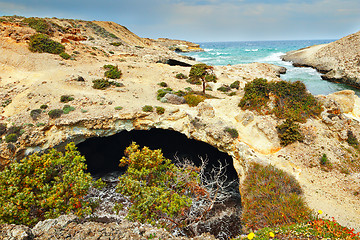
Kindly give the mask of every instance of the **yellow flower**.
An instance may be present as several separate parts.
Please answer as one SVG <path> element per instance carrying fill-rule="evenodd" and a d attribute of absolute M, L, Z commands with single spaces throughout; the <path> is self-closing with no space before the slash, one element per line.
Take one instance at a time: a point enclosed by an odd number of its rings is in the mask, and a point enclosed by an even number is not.
<path fill-rule="evenodd" d="M 323 214 L 323 211 L 322 210 L 318 210 L 319 215 L 320 214 Z"/>
<path fill-rule="evenodd" d="M 247 238 L 251 240 L 252 239 L 255 237 L 255 234 L 252 232 L 248 234 Z"/>
<path fill-rule="evenodd" d="M 270 238 L 274 238 L 274 236 L 275 236 L 273 232 L 269 232 L 269 234 Z"/>

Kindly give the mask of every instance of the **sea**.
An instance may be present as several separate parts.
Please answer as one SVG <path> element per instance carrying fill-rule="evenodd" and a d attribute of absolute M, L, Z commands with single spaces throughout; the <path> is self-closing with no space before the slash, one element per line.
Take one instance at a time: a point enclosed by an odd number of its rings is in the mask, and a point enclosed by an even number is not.
<path fill-rule="evenodd" d="M 209 42 L 199 43 L 204 52 L 182 53 L 185 55 L 193 57 L 198 61 L 211 65 L 218 65 L 222 66 L 227 65 L 243 64 L 255 62 L 275 64 L 276 65 L 288 68 L 286 74 L 281 75 L 282 80 L 295 81 L 299 80 L 304 82 L 307 88 L 312 94 L 317 95 L 321 94 L 326 95 L 338 91 L 349 89 L 354 90 L 357 95 L 360 96 L 360 90 L 344 84 L 331 82 L 321 79 L 321 75 L 313 68 L 294 67 L 291 62 L 286 62 L 281 60 L 280 56 L 285 54 L 287 52 L 303 48 L 314 45 L 329 43 L 335 41 L 335 39 L 331 39 L 327 40 L 295 40 L 273 41 L 253 41 L 231 42 Z"/>

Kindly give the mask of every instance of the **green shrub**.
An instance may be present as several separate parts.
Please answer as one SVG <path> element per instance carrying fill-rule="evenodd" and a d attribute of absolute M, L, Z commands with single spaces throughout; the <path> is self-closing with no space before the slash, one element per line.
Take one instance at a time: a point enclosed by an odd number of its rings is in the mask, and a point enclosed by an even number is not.
<path fill-rule="evenodd" d="M 18 135 L 14 133 L 11 133 L 5 136 L 5 142 L 8 143 L 12 142 L 16 142 L 18 138 Z"/>
<path fill-rule="evenodd" d="M 104 76 L 107 78 L 113 79 L 117 79 L 121 78 L 122 74 L 122 73 L 118 68 L 117 66 L 109 65 L 104 65 L 103 67 L 108 70 L 104 73 Z"/>
<path fill-rule="evenodd" d="M 120 161 L 120 166 L 127 166 L 127 172 L 119 177 L 119 182 L 116 188 L 118 192 L 129 197 L 132 203 L 128 213 L 127 218 L 131 220 L 136 220 L 144 223 L 148 223 L 169 229 L 173 227 L 185 227 L 188 220 L 186 216 L 190 209 L 192 200 L 207 194 L 206 190 L 200 186 L 200 181 L 197 168 L 189 166 L 182 168 L 178 167 L 171 163 L 171 160 L 164 158 L 160 150 L 151 150 L 145 147 L 140 150 L 138 145 L 132 143 L 125 151 L 125 156 Z"/>
<path fill-rule="evenodd" d="M 11 99 L 6 99 L 2 102 L 1 106 L 4 107 L 8 106 L 12 101 Z"/>
<path fill-rule="evenodd" d="M 230 86 L 230 88 L 237 89 L 239 89 L 240 85 L 240 82 L 238 81 L 233 82 Z"/>
<path fill-rule="evenodd" d="M 40 109 L 35 109 L 30 111 L 30 115 L 33 120 L 37 120 L 40 116 L 42 112 L 42 110 Z"/>
<path fill-rule="evenodd" d="M 326 154 L 324 153 L 321 158 L 320 160 L 320 164 L 324 166 L 328 164 L 329 161 Z"/>
<path fill-rule="evenodd" d="M 247 229 L 256 230 L 265 227 L 271 227 L 307 221 L 312 214 L 311 211 L 306 205 L 301 195 L 302 191 L 298 183 L 295 178 L 272 166 L 263 166 L 257 163 L 252 163 L 249 168 L 247 173 L 242 188 L 243 221 Z"/>
<path fill-rule="evenodd" d="M 119 38 L 115 35 L 107 31 L 107 30 L 100 26 L 95 23 L 88 21 L 90 22 L 87 22 L 85 27 L 90 28 L 92 28 L 94 30 L 95 34 L 101 37 L 108 38 L 112 38 L 117 39 Z M 91 40 L 90 38 L 89 40 Z"/>
<path fill-rule="evenodd" d="M 111 44 L 109 45 L 115 46 L 119 46 L 124 45 L 120 42 L 113 42 L 108 44 Z"/>
<path fill-rule="evenodd" d="M 37 32 L 45 34 L 52 34 L 53 30 L 52 32 L 51 26 L 46 20 L 42 19 L 37 19 L 32 17 L 30 18 L 25 18 L 23 21 L 23 22 L 28 23 L 29 27 L 30 27 L 36 30 Z"/>
<path fill-rule="evenodd" d="M 149 105 L 146 105 L 142 107 L 142 111 L 147 112 L 152 112 L 153 111 L 153 107 Z"/>
<path fill-rule="evenodd" d="M 157 100 L 159 100 L 163 97 L 168 93 L 173 93 L 173 90 L 171 88 L 168 88 L 164 89 L 159 89 L 157 92 Z"/>
<path fill-rule="evenodd" d="M 73 99 L 75 98 L 69 95 L 62 95 L 60 98 L 60 102 L 65 103 L 75 100 Z"/>
<path fill-rule="evenodd" d="M 280 144 L 284 146 L 286 146 L 297 141 L 302 141 L 304 137 L 302 135 L 299 130 L 300 126 L 292 120 L 286 119 L 286 121 L 282 123 L 282 124 L 276 127 L 278 132 L 278 135 L 280 139 Z"/>
<path fill-rule="evenodd" d="M 182 73 L 178 73 L 178 75 L 177 73 L 175 77 L 178 79 L 187 79 L 188 77 Z"/>
<path fill-rule="evenodd" d="M 110 54 L 114 54 L 114 52 L 113 51 L 109 51 Z"/>
<path fill-rule="evenodd" d="M 191 107 L 197 106 L 198 104 L 206 99 L 206 97 L 201 95 L 193 94 L 189 94 L 184 96 L 186 103 Z"/>
<path fill-rule="evenodd" d="M 246 84 L 244 89 L 245 93 L 239 104 L 239 108 L 240 106 L 244 111 L 245 109 L 254 110 L 261 112 L 262 107 L 266 106 L 267 103 L 269 99 L 269 93 L 270 91 L 269 86 L 266 79 L 258 78 L 259 79 L 254 79 L 253 81 Z"/>
<path fill-rule="evenodd" d="M 58 118 L 61 117 L 62 114 L 64 113 L 63 110 L 59 109 L 52 109 L 54 110 L 50 110 L 48 113 L 49 117 L 52 119 Z"/>
<path fill-rule="evenodd" d="M 228 127 L 223 130 L 228 133 L 229 133 L 232 138 L 237 138 L 238 136 L 238 131 L 234 128 L 230 128 Z"/>
<path fill-rule="evenodd" d="M 157 106 L 156 109 L 156 113 L 160 115 L 164 114 L 165 110 L 165 108 Z"/>
<path fill-rule="evenodd" d="M 261 112 L 274 113 L 278 118 L 289 119 L 300 122 L 306 122 L 307 118 L 319 116 L 322 110 L 320 103 L 315 98 L 312 94 L 308 93 L 304 84 L 299 81 L 293 82 L 281 81 L 268 83 L 266 79 L 256 79 L 245 85 L 245 93 L 239 104 L 239 105 L 243 110 L 247 109 L 254 110 Z M 271 112 L 267 108 L 270 92 L 273 96 L 275 101 L 275 106 Z"/>
<path fill-rule="evenodd" d="M 347 135 L 348 138 L 347 139 L 348 144 L 352 146 L 357 149 L 359 148 L 359 144 L 358 140 L 351 130 L 348 130 Z"/>
<path fill-rule="evenodd" d="M 50 39 L 47 35 L 41 34 L 36 34 L 30 37 L 29 47 L 30 51 L 34 52 L 38 52 L 42 53 L 44 52 L 54 54 L 59 54 L 63 52 L 64 52 L 65 48 L 63 45 L 57 42 Z"/>
<path fill-rule="evenodd" d="M 70 59 L 72 57 L 70 55 L 64 52 L 63 52 L 59 54 L 59 56 L 66 60 Z"/>
<path fill-rule="evenodd" d="M 0 123 L 0 136 L 2 136 L 7 130 L 7 125 L 4 123 Z"/>
<path fill-rule="evenodd" d="M 44 104 L 40 106 L 41 107 L 39 108 L 44 110 L 48 108 L 48 105 Z"/>
<path fill-rule="evenodd" d="M 120 106 L 117 106 L 113 108 L 116 110 L 122 110 L 124 108 Z"/>
<path fill-rule="evenodd" d="M 69 114 L 68 113 L 75 110 L 75 107 L 73 107 L 69 105 L 64 105 L 63 109 L 63 113 L 65 114 Z"/>
<path fill-rule="evenodd" d="M 163 87 L 168 87 L 167 83 L 165 82 L 161 82 L 157 84 L 160 86 Z"/>
<path fill-rule="evenodd" d="M 95 89 L 98 89 L 103 90 L 111 86 L 112 85 L 116 87 L 120 87 L 125 86 L 121 83 L 119 83 L 114 81 L 110 81 L 106 79 L 97 79 L 92 81 L 93 82 L 93 86 L 91 86 Z"/>
<path fill-rule="evenodd" d="M 92 211 L 91 203 L 85 200 L 84 197 L 92 185 L 101 185 L 100 181 L 96 182 L 93 181 L 90 173 L 85 173 L 86 167 L 85 162 L 85 158 L 77 151 L 74 143 L 71 143 L 66 146 L 66 150 L 64 154 L 53 149 L 46 154 L 41 155 L 35 154 L 29 156 L 23 159 L 19 162 L 13 162 L 0 173 L 0 223 L 22 224 L 30 226 L 34 225 L 39 221 L 49 218 L 55 218 L 63 214 L 73 213 L 79 216 L 89 215 Z"/>
<path fill-rule="evenodd" d="M 216 89 L 219 91 L 223 92 L 227 92 L 231 91 L 231 88 L 229 86 L 225 85 L 222 86 Z"/>
<path fill-rule="evenodd" d="M 36 123 L 36 126 L 39 127 L 45 126 L 45 123 Z"/>

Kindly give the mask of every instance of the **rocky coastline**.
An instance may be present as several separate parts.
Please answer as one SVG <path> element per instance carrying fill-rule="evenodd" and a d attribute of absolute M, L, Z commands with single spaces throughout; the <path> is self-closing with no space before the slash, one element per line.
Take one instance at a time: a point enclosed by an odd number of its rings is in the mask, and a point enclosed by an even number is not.
<path fill-rule="evenodd" d="M 312 67 L 322 73 L 322 79 L 330 81 L 344 83 L 357 88 L 360 88 L 360 46 L 360 31 L 342 38 L 334 42 L 327 44 L 313 46 L 289 52 L 282 56 L 282 60 L 292 62 L 295 67 Z"/>

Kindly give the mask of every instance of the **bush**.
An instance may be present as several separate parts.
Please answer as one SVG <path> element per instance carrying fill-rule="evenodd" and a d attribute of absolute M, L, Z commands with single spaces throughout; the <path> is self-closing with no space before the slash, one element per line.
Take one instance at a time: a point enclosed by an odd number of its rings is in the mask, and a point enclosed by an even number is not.
<path fill-rule="evenodd" d="M 93 210 L 90 202 L 85 201 L 83 197 L 86 195 L 91 185 L 99 185 L 100 181 L 94 183 L 90 173 L 85 173 L 86 167 L 85 162 L 85 158 L 77 151 L 74 143 L 71 143 L 66 146 L 66 150 L 64 154 L 53 149 L 46 154 L 41 155 L 35 154 L 29 156 L 23 159 L 19 162 L 13 162 L 0 173 L 0 223 L 22 224 L 32 226 L 39 221 L 49 218 L 55 218 L 63 214 L 73 213 L 79 216 L 90 214 Z"/>
<path fill-rule="evenodd" d="M 163 87 L 168 87 L 167 83 L 165 82 L 161 82 L 157 84 L 160 86 Z"/>
<path fill-rule="evenodd" d="M 64 105 L 63 109 L 63 113 L 65 114 L 69 114 L 68 113 L 75 110 L 75 108 L 69 105 Z"/>
<path fill-rule="evenodd" d="M 266 106 L 267 103 L 269 99 L 269 93 L 270 91 L 269 86 L 266 79 L 258 78 L 260 79 L 255 79 L 251 82 L 246 84 L 244 89 L 245 93 L 239 104 L 239 105 L 243 110 L 247 109 L 251 110 L 255 110 L 260 113 L 262 107 Z"/>
<path fill-rule="evenodd" d="M 122 110 L 124 108 L 120 106 L 117 106 L 113 108 L 116 110 Z"/>
<path fill-rule="evenodd" d="M 348 144 L 352 146 L 357 149 L 359 148 L 359 144 L 358 140 L 351 130 L 348 130 L 347 135 L 348 138 L 347 139 Z"/>
<path fill-rule="evenodd" d="M 231 85 L 229 85 L 231 86 L 229 87 L 235 89 L 233 88 L 238 89 L 239 89 L 240 85 L 240 82 L 238 81 L 233 82 Z"/>
<path fill-rule="evenodd" d="M 278 135 L 280 139 L 280 144 L 284 146 L 286 146 L 297 141 L 302 141 L 304 137 L 303 137 L 299 131 L 300 126 L 292 120 L 286 119 L 286 121 L 280 125 L 276 127 L 278 132 Z"/>
<path fill-rule="evenodd" d="M 35 109 L 30 111 L 30 115 L 33 120 L 37 120 L 40 116 L 42 112 L 42 110 L 40 109 Z"/>
<path fill-rule="evenodd" d="M 69 95 L 62 95 L 60 98 L 60 102 L 65 103 L 75 100 L 73 99 L 75 98 Z"/>
<path fill-rule="evenodd" d="M 328 162 L 329 162 L 326 154 L 324 153 L 321 158 L 320 160 L 320 164 L 324 166 L 328 164 Z"/>
<path fill-rule="evenodd" d="M 93 86 L 91 86 L 95 89 L 98 89 L 103 90 L 111 86 L 112 85 L 116 87 L 120 87 L 125 86 L 121 83 L 119 83 L 114 81 L 110 81 L 106 79 L 97 79 L 92 81 L 93 82 Z"/>
<path fill-rule="evenodd" d="M 232 138 L 237 138 L 238 136 L 238 131 L 234 128 L 230 128 L 228 127 L 223 130 L 228 133 L 229 133 Z"/>
<path fill-rule="evenodd" d="M 192 203 L 192 199 L 206 195 L 206 190 L 200 186 L 200 182 L 197 168 L 189 166 L 182 168 L 178 167 L 171 163 L 171 160 L 164 158 L 160 150 L 151 150 L 145 147 L 140 150 L 138 145 L 132 143 L 125 151 L 125 156 L 120 161 L 120 166 L 127 166 L 127 172 L 119 177 L 119 182 L 116 188 L 118 192 L 129 197 L 132 204 L 126 217 L 131 220 L 137 220 L 143 223 L 149 223 L 170 229 L 172 227 L 186 227 L 187 215 Z"/>
<path fill-rule="evenodd" d="M 301 195 L 302 191 L 298 183 L 295 178 L 272 166 L 263 166 L 256 163 L 252 163 L 246 175 L 242 189 L 243 221 L 248 229 L 256 230 L 265 227 L 271 227 L 302 222 L 308 220 L 311 215 L 311 211 L 306 205 Z"/>
<path fill-rule="evenodd" d="M 117 79 L 121 78 L 122 74 L 122 73 L 118 68 L 117 66 L 109 65 L 104 65 L 103 67 L 108 70 L 104 73 L 104 76 L 107 78 L 113 79 Z"/>
<path fill-rule="evenodd" d="M 49 117 L 52 119 L 58 118 L 61 117 L 62 114 L 64 113 L 63 110 L 59 109 L 52 109 L 54 110 L 50 110 L 48 113 Z"/>
<path fill-rule="evenodd" d="M 173 93 L 173 90 L 170 88 L 167 88 L 163 89 L 159 89 L 157 92 L 157 100 L 159 100 L 163 97 L 168 93 Z"/>
<path fill-rule="evenodd" d="M 293 82 L 281 81 L 268 83 L 266 79 L 255 79 L 255 80 L 245 85 L 245 93 L 239 104 L 240 107 L 244 110 L 246 109 L 255 110 L 260 113 L 263 112 L 270 112 L 267 105 L 269 100 L 269 94 L 272 93 L 275 101 L 275 107 L 271 110 L 278 118 L 289 119 L 300 122 L 306 122 L 306 119 L 310 117 L 315 117 L 319 116 L 322 110 L 320 105 L 312 94 L 308 93 L 304 84 L 299 81 Z"/>
<path fill-rule="evenodd" d="M 70 55 L 64 52 L 63 52 L 59 54 L 59 56 L 66 60 L 70 59 L 72 57 Z"/>
<path fill-rule="evenodd" d="M 186 103 L 191 107 L 197 106 L 198 104 L 206 99 L 206 97 L 201 95 L 193 94 L 189 94 L 184 96 Z"/>
<path fill-rule="evenodd" d="M 36 30 L 37 32 L 45 34 L 52 34 L 53 30 L 52 32 L 51 26 L 46 20 L 42 19 L 37 19 L 32 17 L 30 18 L 25 18 L 23 21 L 23 22 L 28 23 L 29 27 L 30 27 Z"/>
<path fill-rule="evenodd" d="M 178 73 L 178 75 L 177 73 L 175 77 L 178 79 L 187 79 L 187 76 L 182 73 Z"/>
<path fill-rule="evenodd" d="M 14 133 L 11 133 L 5 136 L 5 141 L 6 143 L 15 142 L 18 140 L 18 135 Z"/>
<path fill-rule="evenodd" d="M 156 109 L 156 113 L 160 115 L 164 114 L 165 110 L 165 108 L 157 106 Z"/>
<path fill-rule="evenodd" d="M 47 35 L 41 34 L 37 34 L 30 37 L 29 47 L 30 51 L 34 52 L 38 52 L 42 53 L 44 52 L 54 54 L 59 54 L 63 52 L 64 52 L 65 48 L 63 45 L 57 42 L 50 39 Z"/>
<path fill-rule="evenodd" d="M 44 104 L 40 106 L 41 107 L 39 108 L 44 110 L 48 108 L 48 105 Z"/>
<path fill-rule="evenodd" d="M 227 92 L 231 91 L 231 88 L 229 86 L 225 85 L 222 86 L 216 89 L 219 91 L 223 92 Z"/>
<path fill-rule="evenodd" d="M 149 105 L 146 105 L 142 107 L 142 111 L 147 112 L 152 112 L 153 111 L 153 107 Z"/>
<path fill-rule="evenodd" d="M 111 44 L 109 45 L 115 46 L 119 46 L 124 45 L 120 42 L 113 42 L 108 44 Z"/>

